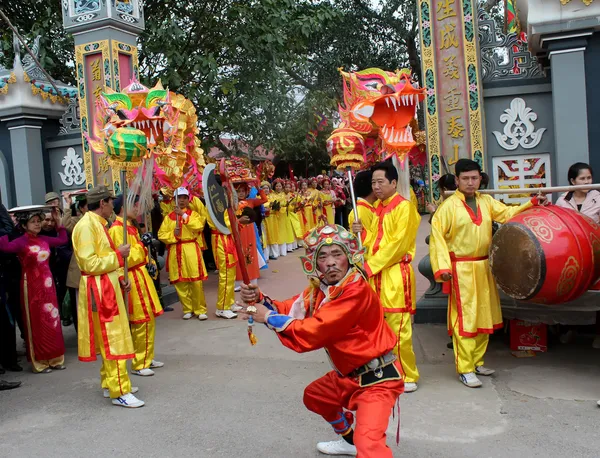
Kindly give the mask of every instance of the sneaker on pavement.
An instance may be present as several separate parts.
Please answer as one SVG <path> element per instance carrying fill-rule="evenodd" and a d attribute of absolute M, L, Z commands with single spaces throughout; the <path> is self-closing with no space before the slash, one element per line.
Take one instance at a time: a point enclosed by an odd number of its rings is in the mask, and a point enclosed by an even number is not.
<path fill-rule="evenodd" d="M 234 312 L 238 312 L 244 309 L 240 306 L 234 303 L 234 304 L 231 305 L 230 310 Z"/>
<path fill-rule="evenodd" d="M 405 382 L 404 387 L 404 391 L 405 393 L 409 393 L 417 391 L 418 388 L 417 383 L 411 382 Z"/>
<path fill-rule="evenodd" d="M 140 370 L 133 370 L 130 372 L 134 375 L 143 376 L 153 376 L 155 373 L 152 369 L 148 368 L 144 368 Z"/>
<path fill-rule="evenodd" d="M 136 408 L 144 406 L 145 404 L 144 402 L 138 399 L 131 393 L 126 393 L 128 394 L 123 395 L 118 398 L 112 400 L 112 404 L 118 406 L 129 408 Z"/>
<path fill-rule="evenodd" d="M 340 455 L 357 456 L 357 451 L 356 446 L 352 445 L 348 443 L 342 438 L 336 441 L 324 442 L 319 442 L 317 445 L 317 450 L 322 453 L 328 455 Z"/>
<path fill-rule="evenodd" d="M 110 398 L 110 393 L 108 389 L 103 389 L 103 394 L 104 398 Z M 138 392 L 139 390 L 139 388 L 137 387 L 132 387 L 131 389 L 131 393 L 134 394 Z"/>
<path fill-rule="evenodd" d="M 152 360 L 150 367 L 151 369 L 160 368 L 164 367 L 164 363 L 156 360 Z"/>
<path fill-rule="evenodd" d="M 216 310 L 216 316 L 222 318 L 228 319 L 232 319 L 237 317 L 237 314 L 233 312 L 230 310 Z"/>
<path fill-rule="evenodd" d="M 184 314 L 182 318 L 185 320 L 188 320 L 192 318 L 193 314 L 191 313 L 188 313 Z"/>
<path fill-rule="evenodd" d="M 201 314 L 199 315 L 198 316 L 198 320 L 203 321 L 207 320 L 208 318 L 207 314 Z"/>
<path fill-rule="evenodd" d="M 477 375 L 486 376 L 490 376 L 495 373 L 495 370 L 487 368 L 483 366 L 477 366 L 475 372 Z"/>
<path fill-rule="evenodd" d="M 466 386 L 472 388 L 482 387 L 482 382 L 478 379 L 474 372 L 470 372 L 472 373 L 460 374 L 459 378 L 462 383 Z"/>
<path fill-rule="evenodd" d="M 600 399 L 598 402 L 597 400 L 597 404 L 600 408 Z"/>
<path fill-rule="evenodd" d="M 241 286 L 235 286 L 234 288 L 234 292 L 240 292 L 241 290 Z"/>

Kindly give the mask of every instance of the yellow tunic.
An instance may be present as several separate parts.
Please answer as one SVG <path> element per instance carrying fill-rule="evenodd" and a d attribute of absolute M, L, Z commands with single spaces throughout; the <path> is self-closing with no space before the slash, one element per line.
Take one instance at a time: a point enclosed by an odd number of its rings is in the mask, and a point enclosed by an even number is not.
<path fill-rule="evenodd" d="M 288 211 L 288 197 L 286 193 L 282 192 L 278 193 L 273 193 L 275 199 L 279 202 L 280 206 L 280 210 L 276 212 L 276 216 L 278 224 L 279 236 L 279 244 L 291 244 L 294 242 L 295 238 L 293 233 L 293 229 L 289 220 Z"/>
<path fill-rule="evenodd" d="M 298 198 L 295 193 L 288 193 L 287 197 L 290 202 L 288 205 L 288 214 L 291 225 L 292 225 L 293 233 L 296 239 L 302 239 L 303 234 L 299 216 L 297 208 Z"/>
<path fill-rule="evenodd" d="M 327 224 L 331 225 L 335 223 L 334 199 L 331 193 L 333 191 L 323 191 L 319 194 L 321 195 L 323 210 L 323 215 L 325 216 Z"/>
<path fill-rule="evenodd" d="M 190 199 L 189 208 L 193 211 L 198 213 L 203 220 L 206 221 L 208 214 L 205 206 L 199 198 L 194 196 Z M 167 217 L 174 209 L 175 199 L 165 201 L 164 199 L 160 204 L 160 206 L 163 217 Z M 200 230 L 198 242 L 199 241 L 201 250 L 207 250 L 207 245 L 204 236 L 203 230 Z"/>
<path fill-rule="evenodd" d="M 371 227 L 372 227 L 374 218 L 376 217 L 376 208 L 363 198 L 357 198 L 357 210 L 359 219 L 361 222 L 364 230 L 361 233 L 361 241 L 363 246 L 367 248 L 366 254 L 368 257 L 368 249 L 370 245 L 369 237 L 372 233 Z M 348 214 L 349 223 L 350 228 L 355 220 L 353 211 Z"/>
<path fill-rule="evenodd" d="M 107 221 L 92 211 L 87 211 L 73 230 L 72 239 L 75 257 L 82 272 L 79 289 L 78 317 L 78 347 L 79 359 L 83 361 L 95 361 L 97 353 L 102 349 L 107 360 L 121 360 L 134 358 L 134 352 L 127 313 L 124 303 L 119 280 L 123 273 L 124 260 L 115 247 L 106 230 Z M 94 333 L 94 327 L 98 327 L 99 333 Z"/>
<path fill-rule="evenodd" d="M 459 335 L 463 337 L 474 337 L 482 333 L 489 334 L 502 327 L 503 322 L 497 288 L 489 266 L 488 253 L 492 238 L 492 221 L 504 223 L 512 217 L 534 205 L 530 202 L 517 207 L 509 207 L 488 195 L 476 194 L 478 211 L 476 217 L 466 202 L 463 194 L 458 191 L 439 206 L 431 221 L 430 254 L 432 267 L 437 281 L 445 273 L 452 273 L 448 328 L 451 335 L 453 326 L 457 323 Z"/>
<path fill-rule="evenodd" d="M 285 233 L 281 234 L 280 232 L 278 211 L 272 210 L 272 206 L 274 202 L 279 202 L 279 199 L 276 193 L 272 192 L 268 194 L 268 201 L 263 204 L 269 215 L 264 218 L 264 222 L 266 231 L 266 246 L 279 245 L 284 243 L 284 237 Z"/>
<path fill-rule="evenodd" d="M 205 217 L 187 208 L 185 212 L 187 218 L 180 217 L 181 234 L 178 238 L 175 234 L 176 222 L 176 216 L 175 212 L 171 212 L 163 221 L 158 234 L 158 238 L 167 245 L 168 253 L 168 261 L 167 263 L 170 281 L 173 284 L 181 282 L 193 282 L 207 279 L 206 270 L 200 248 L 198 237 L 204 226 L 205 222 Z"/>
<path fill-rule="evenodd" d="M 415 278 L 411 263 L 416 251 L 416 237 L 421 218 L 416 209 L 411 203 L 397 193 L 384 201 L 376 201 L 376 214 L 368 231 L 369 250 L 365 268 L 370 278 L 370 282 L 379 295 L 386 313 L 402 313 L 407 312 L 414 314 L 416 310 L 416 289 Z"/>
<path fill-rule="evenodd" d="M 148 251 L 141 241 L 137 229 L 128 222 L 128 233 L 127 242 L 131 247 L 130 253 L 128 259 L 128 276 L 131 286 L 128 299 L 128 309 L 130 323 L 137 324 L 147 322 L 151 320 L 151 315 L 155 317 L 164 313 L 160 303 L 154 283 L 149 274 L 145 266 L 149 263 Z M 123 217 L 117 217 L 115 222 L 109 230 L 109 234 L 115 246 L 119 246 L 123 244 Z"/>
<path fill-rule="evenodd" d="M 235 296 L 234 292 L 236 275 L 237 253 L 236 255 L 235 243 L 231 234 L 224 234 L 218 231 L 209 214 L 207 221 L 211 229 L 211 244 L 214 257 L 219 273 L 219 277 L 217 307 L 218 310 L 229 310 L 235 301 Z M 231 225 L 227 212 L 224 214 L 226 226 L 230 229 Z"/>

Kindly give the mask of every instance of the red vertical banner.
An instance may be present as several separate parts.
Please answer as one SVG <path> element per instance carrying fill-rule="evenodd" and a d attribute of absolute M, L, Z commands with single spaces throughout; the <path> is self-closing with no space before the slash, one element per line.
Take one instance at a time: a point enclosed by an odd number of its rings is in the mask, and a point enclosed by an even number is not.
<path fill-rule="evenodd" d="M 132 55 L 119 52 L 118 56 L 119 68 L 119 77 L 120 87 L 123 88 L 127 87 L 130 83 L 133 77 L 133 62 Z"/>

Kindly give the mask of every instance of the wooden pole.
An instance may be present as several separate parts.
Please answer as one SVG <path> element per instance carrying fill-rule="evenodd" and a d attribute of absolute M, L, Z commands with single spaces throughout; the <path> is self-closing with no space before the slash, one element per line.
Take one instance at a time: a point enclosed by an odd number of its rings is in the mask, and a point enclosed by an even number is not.
<path fill-rule="evenodd" d="M 351 195 L 353 210 L 355 221 L 358 221 L 359 219 L 355 194 L 353 183 L 352 170 L 351 166 L 346 168 L 349 182 L 349 188 Z M 360 233 L 359 231 L 357 234 L 358 245 L 362 248 L 362 243 Z"/>
<path fill-rule="evenodd" d="M 127 181 L 126 170 L 121 170 L 120 174 L 121 176 L 122 189 L 123 203 L 122 209 L 123 213 L 123 236 L 124 244 L 128 244 L 128 232 L 127 225 L 128 221 L 127 206 Z M 124 260 L 124 278 L 127 283 L 128 280 L 128 261 L 126 257 Z M 126 310 L 128 310 L 128 292 L 124 291 L 123 297 Z"/>
<path fill-rule="evenodd" d="M 588 185 L 562 186 L 549 187 L 531 188 L 505 189 L 489 189 L 477 191 L 482 194 L 537 194 L 541 193 L 546 194 L 557 192 L 568 192 L 596 190 L 600 190 L 600 184 L 592 184 Z M 445 191 L 443 195 L 449 196 L 455 193 L 455 191 Z"/>

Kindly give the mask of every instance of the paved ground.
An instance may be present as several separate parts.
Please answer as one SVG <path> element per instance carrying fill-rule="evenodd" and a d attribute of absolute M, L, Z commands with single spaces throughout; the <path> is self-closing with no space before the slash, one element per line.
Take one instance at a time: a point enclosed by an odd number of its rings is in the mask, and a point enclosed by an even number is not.
<path fill-rule="evenodd" d="M 68 370 L 45 375 L 7 374 L 3 379 L 24 381 L 20 389 L 0 393 L 0 457 L 239 457 L 250 458 L 317 457 L 314 442 L 335 438 L 327 424 L 304 409 L 301 401 L 304 386 L 330 369 L 323 351 L 299 356 L 283 348 L 269 331 L 259 327 L 257 348 L 248 345 L 244 322 L 215 319 L 212 307 L 209 322 L 181 321 L 179 308 L 158 320 L 157 358 L 167 363 L 153 378 L 134 378 L 134 384 L 140 387 L 139 397 L 148 403 L 143 409 L 128 410 L 111 406 L 99 389 L 99 363 L 80 363 L 76 357 L 76 338 L 72 328 L 65 331 Z M 599 409 L 595 401 L 600 398 L 600 352 L 591 349 L 591 340 L 582 338 L 575 345 L 554 347 L 549 353 L 530 359 L 514 359 L 501 335 L 492 342 L 486 364 L 497 369 L 496 376 L 485 379 L 483 389 L 466 389 L 456 379 L 451 352 L 445 348 L 448 340 L 443 326 L 416 325 L 415 346 L 422 378 L 418 392 L 401 396 L 401 428 L 399 448 L 395 446 L 396 420 L 390 419 L 389 438 L 395 457 L 427 458 L 524 457 L 600 457 Z M 260 285 L 274 297 L 287 297 L 300 290 L 304 285 L 297 254 L 272 262 Z M 217 277 L 212 274 L 205 287 L 209 304 L 215 303 Z M 418 261 L 424 249 L 420 244 Z M 427 286 L 420 280 L 421 292 Z"/>

